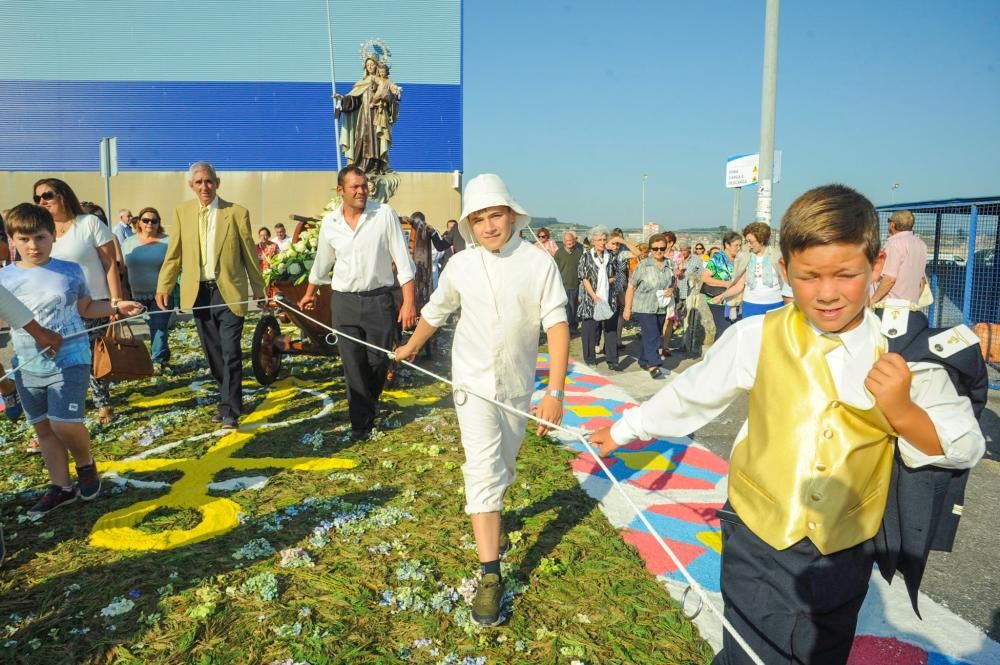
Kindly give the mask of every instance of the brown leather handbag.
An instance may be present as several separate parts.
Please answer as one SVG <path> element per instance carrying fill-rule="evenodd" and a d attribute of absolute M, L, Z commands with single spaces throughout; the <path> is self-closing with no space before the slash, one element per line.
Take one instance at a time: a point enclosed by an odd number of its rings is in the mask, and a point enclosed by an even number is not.
<path fill-rule="evenodd" d="M 115 381 L 141 379 L 153 376 L 154 370 L 149 352 L 144 343 L 135 338 L 128 324 L 115 323 L 107 328 L 103 336 L 96 338 L 94 345 L 92 371 L 94 378 Z"/>

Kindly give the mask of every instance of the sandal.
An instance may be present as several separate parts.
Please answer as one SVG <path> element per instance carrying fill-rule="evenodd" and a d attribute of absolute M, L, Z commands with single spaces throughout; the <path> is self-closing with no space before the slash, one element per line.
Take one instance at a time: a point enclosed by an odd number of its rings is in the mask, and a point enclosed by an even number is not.
<path fill-rule="evenodd" d="M 114 417 L 113 411 L 111 407 L 106 406 L 104 407 L 100 407 L 99 412 L 99 423 L 103 426 L 109 425 L 113 421 Z"/>

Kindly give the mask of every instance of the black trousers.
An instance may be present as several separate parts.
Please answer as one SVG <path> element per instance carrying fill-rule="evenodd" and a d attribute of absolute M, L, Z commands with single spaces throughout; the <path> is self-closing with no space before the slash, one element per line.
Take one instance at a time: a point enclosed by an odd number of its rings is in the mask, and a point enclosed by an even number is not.
<path fill-rule="evenodd" d="M 578 329 L 578 321 L 577 312 L 579 303 L 578 296 L 579 289 L 575 288 L 573 289 L 566 289 L 567 299 L 567 317 L 569 326 L 571 331 L 574 332 Z"/>
<path fill-rule="evenodd" d="M 770 665 L 845 665 L 850 654 L 859 612 L 867 592 L 874 561 L 874 546 L 872 540 L 829 555 L 822 555 L 807 538 L 784 550 L 774 550 L 744 525 L 723 520 L 722 524 L 723 538 L 721 588 L 725 606 L 724 615 L 764 662 Z M 723 648 L 713 661 L 713 665 L 741 665 L 752 662 L 728 631 L 724 631 Z M 727 501 L 725 510 L 732 510 Z"/>
<path fill-rule="evenodd" d="M 194 310 L 193 315 L 202 346 L 208 361 L 210 371 L 214 379 L 219 386 L 220 400 L 219 412 L 222 417 L 239 418 L 242 411 L 242 353 L 241 340 L 245 317 L 238 316 L 228 307 L 215 307 L 211 309 Z M 226 304 L 214 282 L 201 282 L 194 307 Z"/>
<path fill-rule="evenodd" d="M 348 408 L 353 436 L 366 436 L 374 427 L 379 399 L 385 383 L 389 362 L 387 355 L 341 337 L 339 347 L 347 391 Z M 393 295 L 389 289 L 378 289 L 371 295 L 337 292 L 332 292 L 332 326 L 352 336 L 383 348 L 391 349 L 395 340 L 397 315 Z"/>
<path fill-rule="evenodd" d="M 714 305 L 710 304 L 709 308 L 711 312 L 716 329 L 715 339 L 719 339 L 728 328 L 733 325 L 733 322 L 725 316 L 726 305 Z"/>
<path fill-rule="evenodd" d="M 589 365 L 595 368 L 597 363 L 595 349 L 600 331 L 603 331 L 605 358 L 609 366 L 616 367 L 618 363 L 617 332 L 617 318 L 613 316 L 603 321 L 597 321 L 593 319 L 584 319 L 580 321 L 581 327 L 581 340 L 583 349 L 584 361 Z"/>

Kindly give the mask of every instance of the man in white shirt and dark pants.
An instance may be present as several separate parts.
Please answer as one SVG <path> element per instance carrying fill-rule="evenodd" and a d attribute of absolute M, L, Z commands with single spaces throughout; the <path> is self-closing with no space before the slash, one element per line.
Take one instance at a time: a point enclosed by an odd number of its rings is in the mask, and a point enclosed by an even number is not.
<path fill-rule="evenodd" d="M 317 285 L 331 284 L 331 325 L 338 330 L 382 348 L 390 349 L 394 346 L 396 321 L 408 330 L 416 324 L 414 268 L 397 213 L 387 205 L 367 202 L 368 184 L 365 172 L 355 166 L 347 166 L 338 173 L 337 191 L 343 201 L 342 205 L 324 217 L 321 224 L 316 258 L 309 276 L 309 285 L 298 306 L 307 311 L 315 307 Z M 339 344 L 347 390 L 349 412 L 353 440 L 366 439 L 374 428 L 379 398 L 385 383 L 389 360 L 387 355 L 342 337 Z M 402 289 L 403 300 L 397 317 L 392 292 L 397 277 Z M 391 270 L 394 262 L 397 274 Z"/>

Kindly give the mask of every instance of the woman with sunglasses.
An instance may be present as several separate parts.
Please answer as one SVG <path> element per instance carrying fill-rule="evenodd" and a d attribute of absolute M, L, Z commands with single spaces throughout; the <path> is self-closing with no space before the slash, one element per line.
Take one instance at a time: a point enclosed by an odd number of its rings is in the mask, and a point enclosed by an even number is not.
<path fill-rule="evenodd" d="M 543 227 L 539 229 L 536 235 L 537 241 L 533 245 L 547 252 L 552 256 L 554 256 L 558 250 L 558 246 L 555 241 L 551 240 L 551 234 L 549 229 Z"/>
<path fill-rule="evenodd" d="M 93 300 L 109 300 L 112 308 L 123 298 L 117 265 L 114 239 L 110 229 L 95 216 L 86 214 L 78 198 L 69 185 L 60 179 L 46 178 L 36 181 L 33 190 L 33 199 L 35 203 L 47 209 L 55 221 L 56 237 L 51 257 L 76 263 L 81 267 Z M 110 424 L 113 418 L 108 382 L 95 379 L 92 375 L 90 382 L 92 398 L 99 411 L 99 422 L 103 425 Z M 109 319 L 87 319 L 92 329 L 107 323 Z M 91 340 L 104 333 L 102 329 L 91 333 Z"/>
<path fill-rule="evenodd" d="M 675 265 L 667 255 L 669 244 L 666 234 L 660 233 L 649 237 L 650 256 L 641 261 L 632 275 L 625 293 L 624 318 L 630 320 L 634 312 L 640 324 L 642 347 L 639 363 L 640 367 L 647 370 L 652 378 L 658 378 L 661 374 L 660 350 L 668 345 L 663 336 L 663 330 L 673 309 L 673 292 L 676 282 Z"/>
<path fill-rule="evenodd" d="M 138 230 L 135 234 L 126 238 L 122 250 L 132 290 L 133 299 L 145 306 L 147 312 L 152 351 L 152 358 L 157 374 L 162 374 L 167 368 L 170 358 L 168 335 L 170 312 L 162 310 L 155 301 L 155 297 L 158 275 L 166 256 L 168 240 L 162 229 L 159 211 L 151 206 L 141 210 L 136 218 Z"/>

